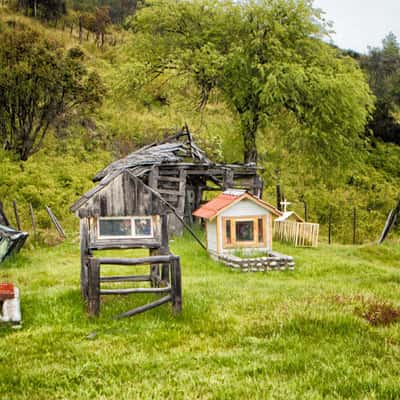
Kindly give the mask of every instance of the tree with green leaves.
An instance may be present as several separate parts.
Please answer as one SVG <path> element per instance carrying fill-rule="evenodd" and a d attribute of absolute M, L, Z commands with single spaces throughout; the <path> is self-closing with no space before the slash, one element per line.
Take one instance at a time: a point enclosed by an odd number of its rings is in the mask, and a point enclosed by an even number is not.
<path fill-rule="evenodd" d="M 169 72 L 189 75 L 200 89 L 200 105 L 204 106 L 214 90 L 239 117 L 244 149 L 244 163 L 257 162 L 258 156 L 256 138 L 260 128 L 269 124 L 272 119 L 293 117 L 302 128 L 302 135 L 323 151 L 330 152 L 332 148 L 343 150 L 359 138 L 373 105 L 373 99 L 362 73 L 355 62 L 323 42 L 324 29 L 319 11 L 312 8 L 308 0 L 262 0 L 237 2 L 228 0 L 154 0 L 138 11 L 129 23 L 136 34 L 134 47 L 148 69 L 149 79 Z"/>
<path fill-rule="evenodd" d="M 134 14 L 139 4 L 143 3 L 143 0 L 71 0 L 71 4 L 74 9 L 80 11 L 85 12 L 89 12 L 93 13 L 97 10 L 95 8 L 108 7 L 110 16 L 112 22 L 118 24 L 122 24 L 126 17 L 130 15 Z"/>
<path fill-rule="evenodd" d="M 103 87 L 97 74 L 88 72 L 83 63 L 83 54 L 80 49 L 72 48 L 66 52 L 56 42 L 48 40 L 38 32 L 26 26 L 13 22 L 7 27 L 2 25 L 0 31 L 0 138 L 3 148 L 13 152 L 24 162 L 33 154 L 39 151 L 51 126 L 55 126 L 62 120 L 67 120 L 69 115 L 73 112 L 84 112 L 100 104 L 103 93 Z"/>
<path fill-rule="evenodd" d="M 16 5 L 18 10 L 19 9 L 25 10 L 25 13 L 34 17 L 39 17 L 47 21 L 56 21 L 62 17 L 62 16 L 67 14 L 67 7 L 66 0 L 18 0 Z"/>
<path fill-rule="evenodd" d="M 360 63 L 362 67 L 367 73 L 369 83 L 377 99 L 376 104 L 376 108 L 368 128 L 372 130 L 375 136 L 383 140 L 400 144 L 400 118 L 396 117 L 400 110 L 400 46 L 394 33 L 389 33 L 382 42 L 382 48 L 371 48 L 366 56 L 361 57 Z"/>

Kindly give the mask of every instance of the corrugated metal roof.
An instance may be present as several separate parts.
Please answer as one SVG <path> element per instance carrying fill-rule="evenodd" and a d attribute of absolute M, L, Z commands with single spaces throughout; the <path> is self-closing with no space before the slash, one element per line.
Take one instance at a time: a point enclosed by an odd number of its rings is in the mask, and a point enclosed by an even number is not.
<path fill-rule="evenodd" d="M 246 190 L 240 189 L 228 189 L 223 192 L 225 194 L 236 196 L 238 197 L 246 193 Z"/>
<path fill-rule="evenodd" d="M 203 151 L 193 143 L 191 136 L 188 132 L 183 131 L 172 137 L 165 139 L 164 143 L 148 145 L 130 154 L 124 158 L 114 162 L 104 169 L 96 174 L 92 181 L 98 181 L 115 171 L 121 171 L 125 169 L 131 169 L 140 166 L 149 166 L 158 165 L 166 163 L 178 163 L 182 162 L 186 159 L 190 159 L 196 163 L 212 164 Z M 186 140 L 181 140 L 183 138 Z"/>
<path fill-rule="evenodd" d="M 71 211 L 75 212 L 97 193 L 101 190 L 120 174 L 126 171 L 137 177 L 141 177 L 148 173 L 154 166 L 179 164 L 180 166 L 191 165 L 206 169 L 215 166 L 229 168 L 239 167 L 256 173 L 257 168 L 255 166 L 239 165 L 229 165 L 216 164 L 207 158 L 204 151 L 199 148 L 194 142 L 188 128 L 171 137 L 166 139 L 160 143 L 153 143 L 142 148 L 122 159 L 114 162 L 98 173 L 92 180 L 96 182 L 100 181 L 97 186 L 92 189 L 79 198 L 71 207 Z M 244 191 L 234 190 L 232 194 L 240 195 Z"/>

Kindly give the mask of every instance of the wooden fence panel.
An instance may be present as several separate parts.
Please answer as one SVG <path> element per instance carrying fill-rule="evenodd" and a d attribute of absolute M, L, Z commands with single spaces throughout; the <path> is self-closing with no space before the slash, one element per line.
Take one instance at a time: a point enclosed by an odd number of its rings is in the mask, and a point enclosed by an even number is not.
<path fill-rule="evenodd" d="M 292 244 L 296 247 L 318 247 L 319 228 L 319 224 L 302 222 L 288 221 L 275 221 L 274 226 L 274 234 L 275 238 L 281 241 Z"/>

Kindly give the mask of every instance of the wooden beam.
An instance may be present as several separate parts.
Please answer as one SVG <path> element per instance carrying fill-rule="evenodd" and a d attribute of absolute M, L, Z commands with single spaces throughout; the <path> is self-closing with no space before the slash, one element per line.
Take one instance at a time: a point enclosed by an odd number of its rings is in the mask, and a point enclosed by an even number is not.
<path fill-rule="evenodd" d="M 21 227 L 19 214 L 18 212 L 16 200 L 13 200 L 13 208 L 16 221 L 16 224 L 19 231 L 21 231 Z"/>
<path fill-rule="evenodd" d="M 34 234 L 34 240 L 37 241 L 37 231 L 35 218 L 33 208 L 31 203 L 30 202 L 29 207 L 30 214 L 32 226 Z"/>
<path fill-rule="evenodd" d="M 46 206 L 45 207 L 47 212 L 50 218 L 54 225 L 55 225 L 56 229 L 62 238 L 66 238 L 66 235 L 63 229 L 55 216 L 51 210 L 50 207 Z"/>
<path fill-rule="evenodd" d="M 179 214 L 175 208 L 168 202 L 156 191 L 148 186 L 144 184 L 143 184 L 147 189 L 160 199 L 160 201 L 168 207 L 175 214 L 177 218 L 189 232 L 194 238 L 203 248 L 203 249 L 207 250 L 207 248 L 197 236 L 195 233 Z M 135 180 L 141 180 L 138 178 L 133 174 L 128 171 L 131 177 Z"/>
<path fill-rule="evenodd" d="M 100 278 L 101 283 L 102 282 L 142 282 L 151 281 L 151 276 L 149 275 L 132 275 L 128 276 L 104 276 Z"/>
<path fill-rule="evenodd" d="M 0 216 L 6 226 L 10 226 L 10 224 L 4 211 L 3 204 L 0 200 Z"/>
<path fill-rule="evenodd" d="M 184 192 L 183 194 L 181 193 L 177 190 L 171 190 L 161 189 L 157 189 L 158 192 L 162 194 L 172 195 L 175 196 L 179 197 L 184 196 Z"/>
<path fill-rule="evenodd" d="M 116 289 L 101 289 L 100 291 L 100 295 L 126 295 L 138 293 L 152 293 L 156 294 L 163 293 L 168 293 L 172 292 L 170 287 L 165 287 L 163 288 L 138 288 Z"/>
<path fill-rule="evenodd" d="M 157 307 L 171 301 L 172 300 L 172 296 L 173 295 L 169 294 L 167 296 L 163 297 L 160 299 L 148 304 L 136 308 L 127 312 L 119 314 L 116 318 L 119 319 L 126 317 L 130 317 Z"/>
<path fill-rule="evenodd" d="M 158 177 L 159 179 L 159 181 L 172 182 L 181 182 L 182 180 L 183 179 L 178 177 L 162 176 L 162 175 Z"/>
<path fill-rule="evenodd" d="M 181 276 L 180 259 L 178 256 L 173 262 L 171 268 L 171 282 L 172 292 L 173 296 L 172 297 L 173 311 L 176 313 L 180 313 L 182 309 L 182 295 L 181 280 Z"/>
<path fill-rule="evenodd" d="M 395 209 L 390 211 L 389 215 L 387 219 L 383 230 L 379 240 L 377 244 L 382 244 L 388 235 L 395 224 L 400 213 L 400 199 L 397 204 Z"/>
<path fill-rule="evenodd" d="M 98 258 L 100 265 L 144 265 L 151 264 L 168 263 L 173 261 L 177 257 L 173 255 L 158 255 L 156 256 L 151 256 L 140 258 Z"/>

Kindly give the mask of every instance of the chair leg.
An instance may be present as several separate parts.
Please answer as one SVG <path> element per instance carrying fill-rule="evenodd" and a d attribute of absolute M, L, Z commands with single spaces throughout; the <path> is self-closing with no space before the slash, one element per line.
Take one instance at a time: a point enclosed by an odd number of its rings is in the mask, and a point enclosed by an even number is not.
<path fill-rule="evenodd" d="M 94 316 L 98 316 L 100 312 L 100 264 L 98 260 L 90 257 L 88 265 L 88 301 L 87 308 L 89 316 L 93 317 Z"/>
<path fill-rule="evenodd" d="M 181 277 L 180 258 L 176 257 L 174 261 L 172 261 L 171 266 L 171 276 L 172 298 L 172 305 L 174 313 L 180 313 L 182 310 L 182 296 Z"/>

